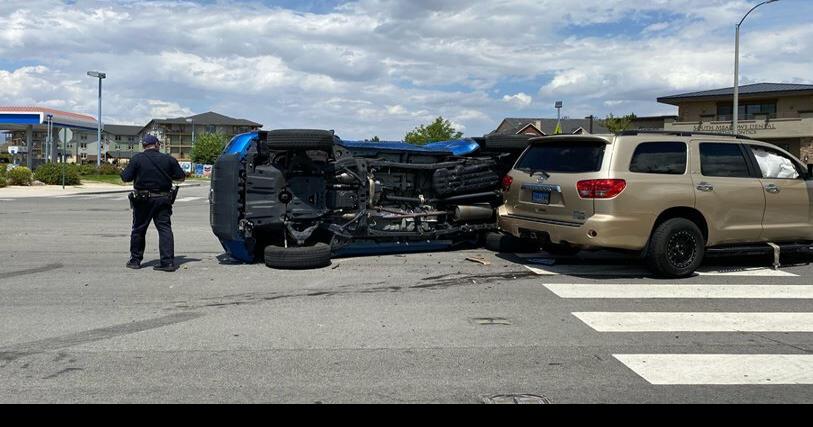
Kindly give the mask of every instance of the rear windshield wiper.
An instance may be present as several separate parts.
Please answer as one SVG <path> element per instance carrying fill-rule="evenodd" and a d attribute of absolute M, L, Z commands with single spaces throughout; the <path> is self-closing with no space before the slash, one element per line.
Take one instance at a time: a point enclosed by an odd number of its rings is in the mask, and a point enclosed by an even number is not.
<path fill-rule="evenodd" d="M 543 174 L 541 175 L 545 178 L 543 179 L 549 179 L 550 175 L 545 171 L 541 169 L 538 169 L 528 168 L 528 172 L 530 176 L 531 177 L 532 177 L 538 173 Z"/>

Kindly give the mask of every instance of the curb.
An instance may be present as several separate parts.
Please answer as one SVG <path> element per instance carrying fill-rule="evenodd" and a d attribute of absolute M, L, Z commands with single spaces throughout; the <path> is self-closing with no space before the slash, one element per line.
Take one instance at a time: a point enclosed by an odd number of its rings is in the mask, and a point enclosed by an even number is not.
<path fill-rule="evenodd" d="M 65 194 L 57 194 L 37 196 L 25 196 L 19 198 L 46 198 L 60 196 L 71 196 L 92 195 L 113 194 L 128 193 L 132 191 L 131 187 L 119 190 L 104 190 L 100 191 L 80 192 Z M 191 183 L 189 184 L 182 184 L 178 187 L 182 188 L 197 187 L 202 186 L 202 183 Z"/>
<path fill-rule="evenodd" d="M 129 188 L 125 190 L 108 190 L 92 192 L 84 192 L 74 193 L 77 195 L 93 195 L 108 194 L 127 193 L 131 192 L 133 188 Z M 198 183 L 193 184 L 182 184 L 178 186 L 181 188 L 198 187 L 203 184 Z M 48 197 L 47 195 L 43 197 Z"/>

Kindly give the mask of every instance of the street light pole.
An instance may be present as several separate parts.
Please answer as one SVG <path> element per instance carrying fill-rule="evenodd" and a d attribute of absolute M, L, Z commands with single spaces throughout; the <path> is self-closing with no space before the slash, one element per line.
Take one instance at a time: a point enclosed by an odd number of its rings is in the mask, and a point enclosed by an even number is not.
<path fill-rule="evenodd" d="M 190 118 L 185 120 L 189 123 L 191 123 L 192 129 L 192 144 L 194 147 L 195 143 L 195 132 L 194 119 L 192 119 Z"/>
<path fill-rule="evenodd" d="M 98 78 L 98 107 L 97 130 L 97 167 L 99 167 L 101 162 L 101 149 L 102 139 L 101 134 L 102 126 L 101 122 L 102 108 L 102 79 L 106 78 L 106 74 L 101 72 L 93 71 L 88 71 L 87 74 L 88 76 Z"/>
<path fill-rule="evenodd" d="M 766 0 L 750 9 L 736 26 L 735 37 L 735 57 L 734 84 L 733 107 L 732 133 L 735 135 L 738 134 L 738 118 L 739 96 L 739 49 L 740 27 L 748 16 L 757 8 L 765 4 L 776 2 L 777 0 Z"/>
<path fill-rule="evenodd" d="M 53 122 L 53 115 L 49 114 L 47 116 L 48 121 L 47 122 L 46 145 L 45 153 L 45 164 L 54 161 L 51 157 L 53 140 L 52 136 L 53 128 L 52 124 Z"/>

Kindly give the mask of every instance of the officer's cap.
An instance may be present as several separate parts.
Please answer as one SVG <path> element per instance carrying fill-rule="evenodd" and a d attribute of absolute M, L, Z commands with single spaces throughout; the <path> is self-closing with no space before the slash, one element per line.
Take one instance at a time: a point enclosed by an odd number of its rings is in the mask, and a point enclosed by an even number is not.
<path fill-rule="evenodd" d="M 143 146 L 152 145 L 158 145 L 159 143 L 159 139 L 152 135 L 145 135 L 142 140 L 142 144 Z"/>

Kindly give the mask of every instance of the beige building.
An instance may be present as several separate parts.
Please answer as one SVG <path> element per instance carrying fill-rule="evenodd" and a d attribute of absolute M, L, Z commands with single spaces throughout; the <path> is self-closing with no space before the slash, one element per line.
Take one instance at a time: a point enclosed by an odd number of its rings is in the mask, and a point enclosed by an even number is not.
<path fill-rule="evenodd" d="M 208 133 L 221 133 L 230 138 L 237 134 L 258 130 L 264 125 L 247 120 L 234 118 L 211 112 L 191 116 L 169 119 L 153 119 L 139 130 L 139 138 L 148 133 L 155 135 L 162 141 L 162 150 L 179 159 L 189 160 L 193 145 L 193 136 L 198 136 Z"/>
<path fill-rule="evenodd" d="M 740 87 L 738 115 L 738 133 L 757 139 L 775 144 L 797 156 L 806 163 L 813 163 L 813 85 L 770 83 L 758 83 Z M 733 87 L 713 90 L 689 93 L 658 98 L 658 102 L 678 106 L 678 118 L 666 118 L 663 129 L 669 131 L 701 131 L 730 133 L 732 128 L 733 98 Z"/>

